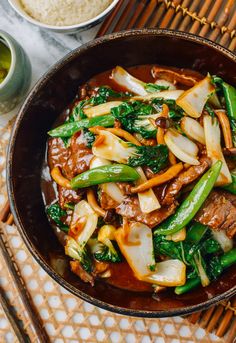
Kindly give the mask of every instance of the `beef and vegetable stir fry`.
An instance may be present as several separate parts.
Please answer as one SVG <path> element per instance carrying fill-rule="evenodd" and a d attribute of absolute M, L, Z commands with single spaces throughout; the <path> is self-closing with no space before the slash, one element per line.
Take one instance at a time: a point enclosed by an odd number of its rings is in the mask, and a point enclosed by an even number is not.
<path fill-rule="evenodd" d="M 158 292 L 172 286 L 176 294 L 182 294 L 200 285 L 206 287 L 223 273 L 225 269 L 236 262 L 236 250 L 233 239 L 236 232 L 236 89 L 219 77 L 210 75 L 204 76 L 194 71 L 158 66 L 139 66 L 139 74 L 145 73 L 143 79 L 137 78 L 130 72 L 118 66 L 95 82 L 93 78 L 83 86 L 67 113 L 63 124 L 49 131 L 48 152 L 48 163 L 52 180 L 57 189 L 57 199 L 47 205 L 46 210 L 52 224 L 64 234 L 65 252 L 70 258 L 71 270 L 84 281 L 93 284 L 98 277 L 110 282 L 114 275 L 121 274 L 125 263 L 130 288 L 133 280 Z"/>

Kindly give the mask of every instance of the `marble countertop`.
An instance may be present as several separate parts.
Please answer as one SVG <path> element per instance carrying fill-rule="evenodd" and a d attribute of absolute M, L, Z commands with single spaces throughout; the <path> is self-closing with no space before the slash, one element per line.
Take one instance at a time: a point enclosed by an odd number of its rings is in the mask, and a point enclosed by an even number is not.
<path fill-rule="evenodd" d="M 69 35 L 54 33 L 50 31 L 41 29 L 38 27 L 27 22 L 12 9 L 7 0 L 0 0 L 0 30 L 4 30 L 10 34 L 22 45 L 30 59 L 32 66 L 32 80 L 31 87 L 35 84 L 40 77 L 56 62 L 72 50 L 94 38 L 99 27 L 99 25 L 89 30 L 76 33 L 78 34 Z M 10 113 L 0 116 L 0 126 L 5 125 L 17 112 L 20 106 L 20 105 Z"/>

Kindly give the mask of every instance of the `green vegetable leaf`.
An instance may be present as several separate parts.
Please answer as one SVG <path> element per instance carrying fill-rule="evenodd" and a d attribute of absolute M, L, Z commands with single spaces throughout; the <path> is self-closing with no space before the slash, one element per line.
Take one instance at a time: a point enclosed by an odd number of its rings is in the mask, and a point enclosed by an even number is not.
<path fill-rule="evenodd" d="M 121 254 L 117 245 L 114 241 L 112 244 L 110 240 L 109 239 L 110 244 L 108 246 L 98 241 L 97 238 L 93 238 L 89 240 L 88 244 L 92 253 L 94 256 L 98 261 L 107 262 L 117 263 L 122 261 L 122 259 Z"/>
<path fill-rule="evenodd" d="M 207 267 L 207 273 L 211 280 L 213 280 L 217 279 L 220 274 L 222 273 L 223 269 L 223 268 L 221 264 L 220 257 L 216 256 L 214 256 L 209 262 L 208 260 Z"/>
<path fill-rule="evenodd" d="M 182 117 L 183 117 L 184 113 L 183 109 L 178 106 L 175 101 L 175 100 L 170 99 L 156 98 L 152 100 L 152 105 L 156 107 L 155 108 L 156 110 L 160 110 L 162 109 L 162 105 L 165 104 L 168 106 L 169 110 L 169 118 L 175 121 L 179 122 Z"/>
<path fill-rule="evenodd" d="M 83 131 L 83 136 L 86 141 L 86 145 L 88 148 L 92 148 L 92 146 L 95 140 L 95 135 L 87 129 L 84 128 Z"/>
<path fill-rule="evenodd" d="M 53 204 L 47 207 L 46 211 L 48 216 L 53 220 L 62 231 L 67 232 L 68 232 L 69 228 L 69 227 L 62 222 L 61 218 L 67 215 L 66 211 L 62 209 L 61 208 L 58 203 L 54 204 Z"/>
<path fill-rule="evenodd" d="M 167 146 L 163 145 L 158 145 L 156 146 L 135 146 L 136 148 L 136 154 L 128 159 L 128 164 L 133 167 L 142 166 L 147 166 L 151 168 L 154 173 L 158 172 L 166 166 L 168 161 L 168 150 Z"/>
<path fill-rule="evenodd" d="M 131 96 L 131 94 L 127 92 L 117 92 L 110 88 L 106 86 L 101 86 L 103 87 L 99 87 L 99 88 L 96 95 L 90 98 L 90 99 L 89 103 L 95 106 L 96 105 L 98 105 L 104 103 L 113 98 L 126 98 Z"/>
<path fill-rule="evenodd" d="M 91 273 L 92 271 L 92 260 L 88 252 L 86 246 L 85 248 L 84 246 L 83 251 L 80 252 L 81 256 L 80 261 L 81 265 L 85 271 L 88 271 L 86 272 Z"/>
<path fill-rule="evenodd" d="M 148 138 L 155 137 L 156 132 L 156 128 L 152 125 L 148 118 L 150 114 L 156 113 L 155 109 L 150 104 L 146 104 L 139 101 L 135 101 L 133 102 L 124 102 L 120 105 L 111 109 L 111 114 L 117 119 L 121 122 L 122 127 L 131 133 L 140 133 L 144 138 Z"/>
<path fill-rule="evenodd" d="M 73 107 L 72 112 L 67 121 L 65 122 L 73 122 L 80 119 L 84 119 L 87 118 L 83 111 L 83 107 L 89 103 L 89 100 L 82 100 Z"/>
<path fill-rule="evenodd" d="M 170 89 L 169 88 L 169 86 L 165 86 L 159 85 L 152 83 L 146 83 L 145 87 L 144 87 L 147 92 L 151 93 L 161 91 Z"/>

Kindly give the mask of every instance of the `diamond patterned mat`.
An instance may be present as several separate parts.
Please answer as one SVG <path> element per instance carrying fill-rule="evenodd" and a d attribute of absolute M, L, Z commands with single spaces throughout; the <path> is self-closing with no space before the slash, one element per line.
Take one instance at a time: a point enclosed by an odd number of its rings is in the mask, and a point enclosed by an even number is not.
<path fill-rule="evenodd" d="M 19 234 L 15 226 L 11 226 L 1 223 L 2 234 L 6 245 L 8 247 L 13 260 L 18 269 L 20 275 L 36 307 L 52 343 L 104 342 L 121 343 L 125 342 L 130 343 L 147 343 L 151 342 L 160 343 L 196 343 L 200 341 L 204 343 L 215 342 L 222 343 L 226 341 L 218 338 L 213 334 L 208 333 L 197 325 L 190 324 L 187 320 L 180 317 L 157 319 L 139 319 L 114 314 L 96 307 L 72 295 L 50 278 L 36 262 L 28 251 Z M 9 274 L 7 267 L 4 263 L 2 258 L 0 258 L 0 284 L 7 292 L 7 294 L 30 338 L 31 342 L 38 342 L 37 338 L 31 326 L 30 321 L 22 303 L 19 299 L 19 295 Z M 10 134 L 11 122 L 7 126 L 0 128 L 0 211 L 7 199 L 6 188 L 6 176 L 5 172 L 6 150 Z M 0 306 L 0 342 L 17 342 L 15 335 Z"/>

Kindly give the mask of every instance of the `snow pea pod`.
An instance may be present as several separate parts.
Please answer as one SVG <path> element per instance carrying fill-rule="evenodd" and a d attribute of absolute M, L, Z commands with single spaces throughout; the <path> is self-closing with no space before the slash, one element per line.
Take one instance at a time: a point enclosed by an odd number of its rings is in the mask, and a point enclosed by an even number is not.
<path fill-rule="evenodd" d="M 115 120 L 113 116 L 111 115 L 103 115 L 105 116 L 96 117 L 89 119 L 83 119 L 78 121 L 70 122 L 64 124 L 54 129 L 49 131 L 48 134 L 52 137 L 70 137 L 75 133 L 84 128 L 88 128 L 96 126 L 111 127 L 114 125 Z"/>
<path fill-rule="evenodd" d="M 201 178 L 197 183 L 191 192 L 188 196 L 182 203 L 175 213 L 156 228 L 154 232 L 154 236 L 159 234 L 166 235 L 173 234 L 177 232 L 186 226 L 194 217 L 208 196 L 212 189 L 219 175 L 222 165 L 222 161 L 217 161 Z"/>
<path fill-rule="evenodd" d="M 230 122 L 232 133 L 233 142 L 235 147 L 236 147 L 236 89 L 232 86 L 226 83 L 227 82 L 222 82 L 221 85 L 223 90 L 227 112 Z"/>
<path fill-rule="evenodd" d="M 230 124 L 232 133 L 233 143 L 236 148 L 236 88 L 229 84 L 223 81 L 223 79 L 217 76 L 213 76 L 212 79 L 213 83 L 219 87 L 219 88 L 223 93 L 225 99 L 225 103 L 228 117 L 229 117 Z"/>
<path fill-rule="evenodd" d="M 138 172 L 133 168 L 127 165 L 121 164 L 114 164 L 112 165 L 107 165 L 91 169 L 83 173 L 78 175 L 71 180 L 71 186 L 73 189 L 89 187 L 95 185 L 111 182 L 118 182 L 133 181 L 137 180 L 140 176 Z"/>

